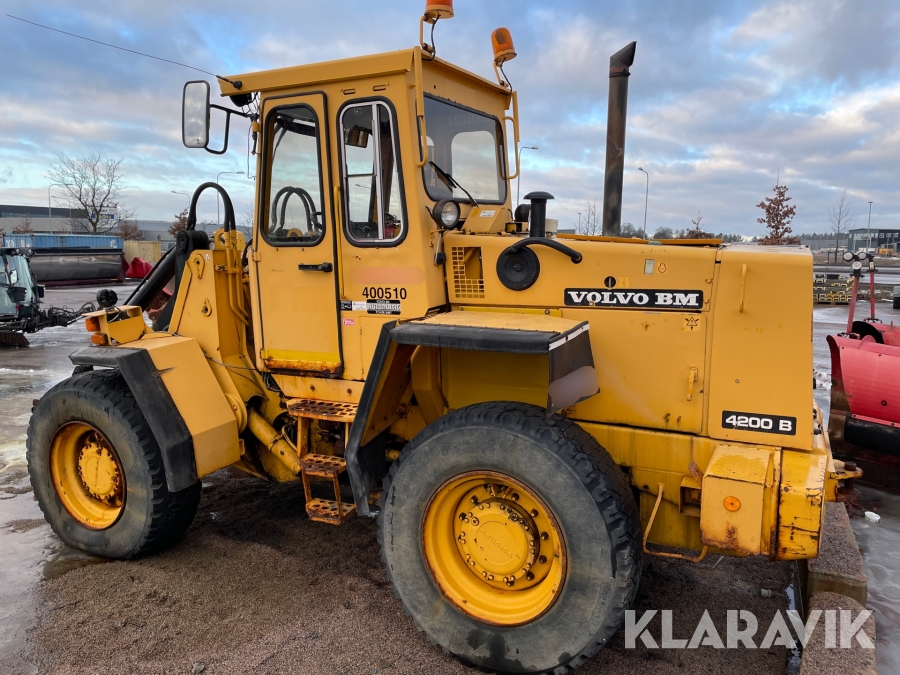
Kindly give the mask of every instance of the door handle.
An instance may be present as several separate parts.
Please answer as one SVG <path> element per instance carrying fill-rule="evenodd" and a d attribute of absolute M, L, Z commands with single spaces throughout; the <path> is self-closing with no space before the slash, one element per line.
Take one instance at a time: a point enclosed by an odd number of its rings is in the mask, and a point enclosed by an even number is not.
<path fill-rule="evenodd" d="M 305 271 L 317 271 L 324 272 L 328 273 L 333 271 L 333 267 L 332 263 L 328 262 L 324 262 L 319 264 L 298 264 L 298 270 Z"/>
<path fill-rule="evenodd" d="M 698 381 L 698 370 L 695 366 L 689 369 L 687 395 L 687 401 L 692 401 L 693 395 L 694 383 Z"/>

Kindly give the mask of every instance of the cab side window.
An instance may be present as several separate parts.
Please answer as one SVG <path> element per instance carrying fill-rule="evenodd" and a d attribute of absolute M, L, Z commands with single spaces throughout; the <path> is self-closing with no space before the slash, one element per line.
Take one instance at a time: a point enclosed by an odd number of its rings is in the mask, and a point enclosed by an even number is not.
<path fill-rule="evenodd" d="M 313 109 L 305 105 L 279 107 L 269 114 L 267 122 L 269 169 L 269 187 L 263 233 L 271 244 L 312 246 L 320 242 L 324 234 L 323 201 L 319 146 L 319 130 L 317 117 Z"/>
<path fill-rule="evenodd" d="M 341 115 L 341 126 L 344 209 L 347 234 L 350 240 L 359 244 L 399 241 L 404 231 L 404 212 L 400 191 L 397 150 L 393 130 L 392 110 L 383 102 L 366 102 L 345 107 Z"/>

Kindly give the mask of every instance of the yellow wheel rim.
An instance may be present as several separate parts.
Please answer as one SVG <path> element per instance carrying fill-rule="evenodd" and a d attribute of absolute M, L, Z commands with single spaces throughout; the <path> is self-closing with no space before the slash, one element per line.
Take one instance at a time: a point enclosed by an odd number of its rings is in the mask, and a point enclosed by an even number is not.
<path fill-rule="evenodd" d="M 452 479 L 439 488 L 427 506 L 423 529 L 423 542 L 426 561 L 433 576 L 444 596 L 463 612 L 485 623 L 504 626 L 520 625 L 534 620 L 550 608 L 561 590 L 566 574 L 565 546 L 555 517 L 540 497 L 521 482 L 496 472 L 469 472 Z"/>
<path fill-rule="evenodd" d="M 72 422 L 59 429 L 51 443 L 50 456 L 50 468 L 53 484 L 60 501 L 73 518 L 87 528 L 98 530 L 106 529 L 117 521 L 123 509 L 125 494 L 125 475 L 118 457 L 112 445 L 102 433 L 92 426 L 81 422 Z"/>

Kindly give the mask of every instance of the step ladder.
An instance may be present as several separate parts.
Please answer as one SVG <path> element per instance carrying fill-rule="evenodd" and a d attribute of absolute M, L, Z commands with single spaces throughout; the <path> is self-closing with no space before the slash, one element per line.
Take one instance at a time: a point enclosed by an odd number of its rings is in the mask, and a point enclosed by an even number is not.
<path fill-rule="evenodd" d="M 334 456 L 309 453 L 300 457 L 302 481 L 306 497 L 306 509 L 310 520 L 335 525 L 339 525 L 345 522 L 356 510 L 355 504 L 347 504 L 342 502 L 338 475 L 346 470 L 346 462 L 343 458 Z M 336 499 L 332 500 L 313 498 L 310 487 L 310 478 L 331 479 Z"/>

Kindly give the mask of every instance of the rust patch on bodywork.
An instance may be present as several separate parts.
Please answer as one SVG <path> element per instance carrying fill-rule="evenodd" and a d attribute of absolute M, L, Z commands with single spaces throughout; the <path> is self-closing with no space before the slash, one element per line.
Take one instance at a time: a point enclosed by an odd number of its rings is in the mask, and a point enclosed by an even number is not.
<path fill-rule="evenodd" d="M 724 530 L 724 538 L 720 539 L 706 534 L 702 534 L 701 539 L 703 544 L 709 546 L 719 549 L 737 551 L 742 550 L 738 542 L 737 526 L 731 525 Z"/>
<path fill-rule="evenodd" d="M 308 361 L 282 360 L 271 357 L 267 357 L 263 360 L 267 370 L 271 372 L 281 373 L 295 375 L 323 376 L 336 377 L 342 373 L 342 365 L 340 362 Z"/>

